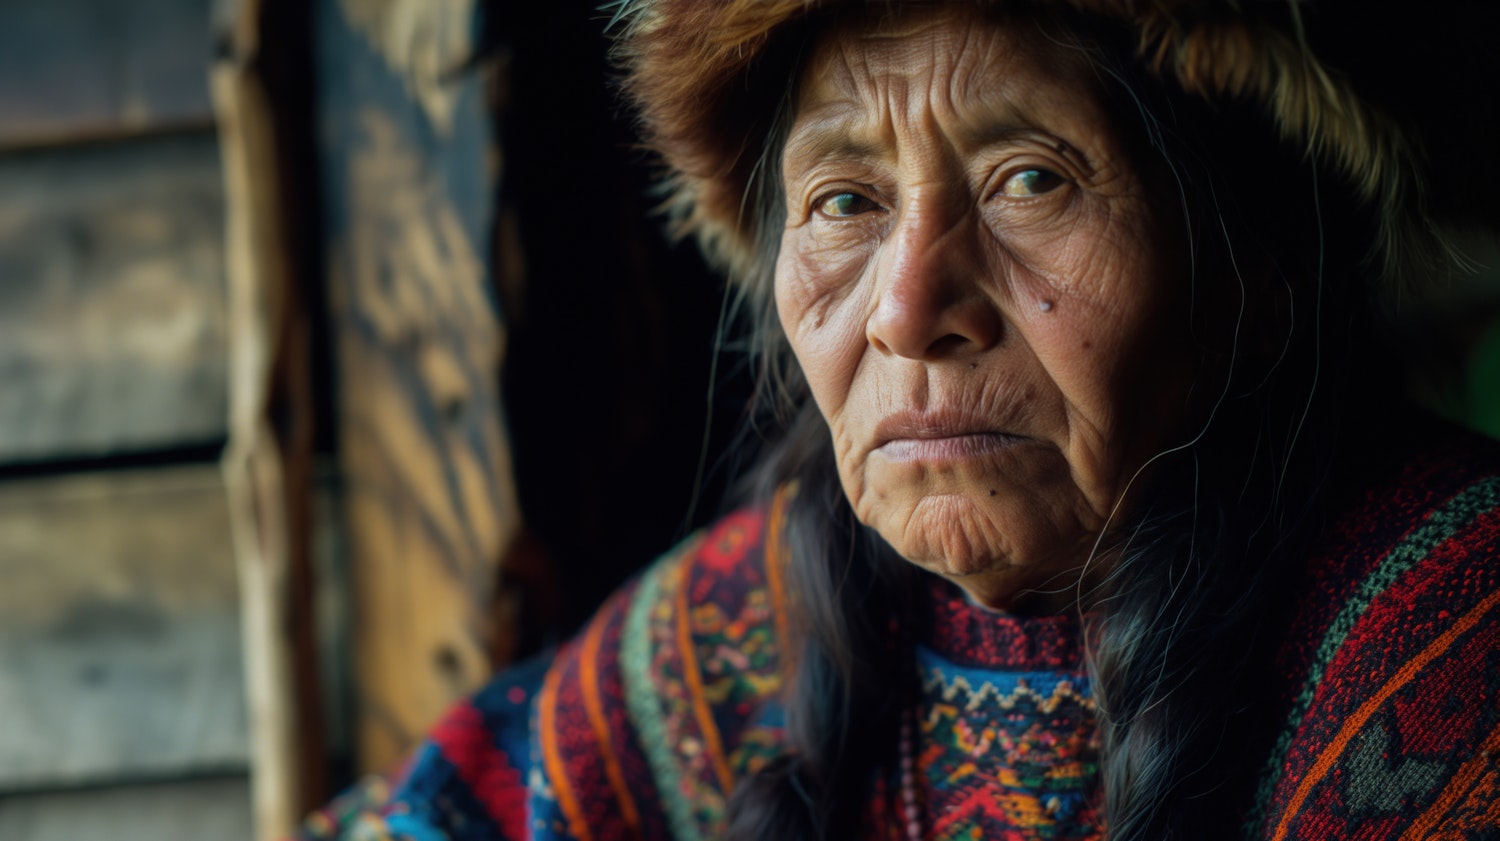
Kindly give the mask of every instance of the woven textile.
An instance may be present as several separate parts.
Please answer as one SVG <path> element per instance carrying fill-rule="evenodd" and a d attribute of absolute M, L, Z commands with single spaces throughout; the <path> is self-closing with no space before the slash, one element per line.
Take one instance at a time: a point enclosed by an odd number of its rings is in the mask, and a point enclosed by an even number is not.
<path fill-rule="evenodd" d="M 1021 672 L 958 667 L 925 647 L 918 650 L 923 692 L 918 719 L 922 746 L 918 754 L 922 795 L 928 806 L 930 837 L 939 841 L 963 839 L 1082 839 L 1099 837 L 1100 817 L 1095 795 L 1099 748 L 1094 705 L 1082 670 Z"/>
<path fill-rule="evenodd" d="M 1493 443 L 1448 430 L 1443 443 L 1372 482 L 1330 533 L 1310 565 L 1306 592 L 1278 659 L 1283 725 L 1264 769 L 1245 833 L 1247 838 L 1500 839 L 1500 463 Z"/>
<path fill-rule="evenodd" d="M 483 839 L 706 839 L 718 836 L 733 783 L 774 755 L 782 735 L 787 599 L 777 541 L 786 498 L 766 509 L 739 512 L 670 553 L 612 599 L 579 638 L 555 654 L 511 669 L 441 722 L 406 770 L 357 788 L 310 820 L 302 838 L 425 841 Z M 1500 454 L 1493 443 L 1455 432 L 1424 452 L 1395 458 L 1401 467 L 1367 477 L 1312 559 L 1263 702 L 1280 724 L 1247 814 L 1235 819 L 1250 839 L 1500 839 Z M 1092 839 L 1104 836 L 1098 784 L 1099 742 L 1076 618 L 1013 617 L 983 611 L 934 578 L 931 628 L 918 647 L 917 792 L 931 839 Z M 869 837 L 901 840 L 899 781 L 888 771 L 876 772 L 867 819 Z"/>

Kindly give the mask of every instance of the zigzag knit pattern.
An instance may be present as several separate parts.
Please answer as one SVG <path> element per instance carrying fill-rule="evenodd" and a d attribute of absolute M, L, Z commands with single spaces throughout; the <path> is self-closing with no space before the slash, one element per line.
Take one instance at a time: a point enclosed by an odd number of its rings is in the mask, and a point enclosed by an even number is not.
<path fill-rule="evenodd" d="M 1096 793 L 1099 747 L 1094 705 L 1083 671 L 1026 672 L 958 667 L 926 647 L 917 649 L 923 689 L 918 717 L 921 747 L 917 758 L 921 795 L 928 809 L 928 837 L 940 841 L 981 838 L 1098 839 L 1100 819 Z"/>

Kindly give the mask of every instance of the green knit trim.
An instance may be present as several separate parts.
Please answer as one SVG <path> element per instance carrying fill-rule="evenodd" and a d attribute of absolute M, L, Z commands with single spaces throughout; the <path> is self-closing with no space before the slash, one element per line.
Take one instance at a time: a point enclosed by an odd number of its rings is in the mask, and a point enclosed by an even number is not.
<path fill-rule="evenodd" d="M 667 737 L 665 721 L 655 688 L 651 632 L 651 614 L 662 598 L 664 577 L 676 573 L 683 557 L 695 550 L 701 538 L 695 534 L 653 565 L 642 579 L 629 605 L 622 632 L 620 660 L 623 688 L 627 710 L 635 726 L 675 841 L 702 841 L 698 823 L 695 818 L 692 804 L 682 797 L 682 778 L 673 745 Z"/>
<path fill-rule="evenodd" d="M 1311 706 L 1315 692 L 1332 660 L 1353 628 L 1375 599 L 1393 585 L 1405 573 L 1482 514 L 1500 506 L 1500 477 L 1487 477 L 1466 488 L 1442 507 L 1431 512 L 1407 538 L 1395 546 L 1359 586 L 1334 619 L 1319 644 L 1300 692 L 1263 770 L 1254 805 L 1244 826 L 1245 838 L 1257 838 L 1297 728 Z"/>

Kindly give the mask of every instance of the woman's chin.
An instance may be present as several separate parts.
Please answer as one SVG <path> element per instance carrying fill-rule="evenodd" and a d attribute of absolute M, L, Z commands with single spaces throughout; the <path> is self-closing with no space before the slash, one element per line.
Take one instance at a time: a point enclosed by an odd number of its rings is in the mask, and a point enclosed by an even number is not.
<path fill-rule="evenodd" d="M 901 500 L 882 494 L 879 504 L 857 509 L 861 520 L 876 530 L 898 554 L 923 569 L 946 578 L 965 590 L 976 603 L 1005 610 L 1019 597 L 1038 588 L 1054 588 L 1074 583 L 1076 572 L 1093 543 L 1084 534 L 1064 534 L 1058 529 L 1039 528 L 1034 511 L 1018 512 L 1009 504 L 1019 501 L 1004 495 L 991 498 L 989 486 L 975 492 L 951 491 L 911 495 Z"/>
<path fill-rule="evenodd" d="M 917 495 L 900 505 L 891 505 L 888 499 L 861 518 L 878 532 L 900 555 L 921 567 L 937 574 L 952 578 L 995 572 L 1014 565 L 1016 561 L 1004 538 L 1004 531 L 996 520 L 993 506 L 986 506 L 971 494 L 960 492 L 947 492 Z"/>

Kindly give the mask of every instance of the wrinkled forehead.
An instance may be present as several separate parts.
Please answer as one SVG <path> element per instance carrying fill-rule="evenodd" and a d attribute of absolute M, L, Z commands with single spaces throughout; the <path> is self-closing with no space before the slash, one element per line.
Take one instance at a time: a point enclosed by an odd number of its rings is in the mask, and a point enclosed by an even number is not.
<path fill-rule="evenodd" d="M 973 134 L 972 141 L 980 142 L 999 125 L 1056 126 L 1072 133 L 1109 132 L 1111 128 L 1101 97 L 1101 87 L 1087 49 L 1061 25 L 975 4 L 941 3 L 891 8 L 836 20 L 815 41 L 799 85 L 793 135 L 810 128 L 872 134 L 896 124 L 937 120 L 947 128 Z"/>

